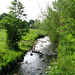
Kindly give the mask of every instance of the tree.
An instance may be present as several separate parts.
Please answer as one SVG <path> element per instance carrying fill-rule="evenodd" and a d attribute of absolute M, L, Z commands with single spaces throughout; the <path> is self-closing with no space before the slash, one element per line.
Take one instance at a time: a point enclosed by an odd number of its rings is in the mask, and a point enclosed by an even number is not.
<path fill-rule="evenodd" d="M 28 26 L 30 26 L 30 28 L 34 28 L 34 23 L 35 21 L 31 19 L 30 21 L 29 19 Z"/>
<path fill-rule="evenodd" d="M 67 0 L 69 1 L 63 0 L 58 0 L 58 1 L 53 3 L 54 8 L 59 14 L 61 22 L 60 25 L 61 26 L 59 30 L 61 30 L 59 31 L 65 34 L 69 34 L 70 32 L 74 37 L 75 33 L 74 35 L 75 29 L 74 30 L 75 26 L 74 25 L 75 21 L 74 23 L 75 15 L 75 0 Z"/>
<path fill-rule="evenodd" d="M 34 23 L 34 27 L 37 29 L 40 29 L 40 24 L 41 24 L 40 20 L 38 20 L 36 19 Z"/>
<path fill-rule="evenodd" d="M 5 13 L 4 13 L 0 15 L 0 20 L 2 20 L 5 16 L 9 16 Z"/>
<path fill-rule="evenodd" d="M 18 47 L 18 43 L 21 39 L 22 35 L 27 35 L 25 34 L 29 31 L 26 21 L 22 21 L 22 19 L 20 19 L 22 15 L 26 16 L 23 14 L 24 10 L 23 11 L 24 8 L 21 2 L 19 2 L 16 0 L 15 0 L 11 2 L 12 6 L 10 6 L 10 11 L 8 15 L 10 16 L 5 17 L 1 20 L 1 24 L 4 25 L 5 28 L 7 33 L 7 43 L 10 49 L 11 48 L 17 49 Z"/>
<path fill-rule="evenodd" d="M 12 5 L 8 7 L 10 9 L 9 13 L 15 17 L 18 18 L 20 18 L 27 15 L 24 13 L 24 7 L 20 1 L 16 0 L 15 0 L 11 2 Z"/>
<path fill-rule="evenodd" d="M 71 33 L 74 37 L 75 28 L 74 30 L 75 26 L 74 25 L 75 21 L 74 23 L 75 16 L 74 12 L 75 14 L 75 0 L 67 0 L 69 1 L 63 0 L 59 0 L 54 2 L 53 1 L 53 6 L 54 10 L 52 9 L 51 8 L 48 4 L 47 10 L 44 16 L 45 16 L 45 18 L 42 22 L 42 25 L 45 31 L 47 31 L 48 35 L 50 35 L 50 37 L 53 42 L 57 42 L 59 37 L 60 36 L 64 37 L 62 36 L 65 35 L 66 32 L 66 34 Z"/>
<path fill-rule="evenodd" d="M 0 22 L 5 16 L 9 16 L 5 13 L 4 13 L 0 15 Z M 5 27 L 1 25 L 0 24 L 0 28 L 3 29 Z"/>

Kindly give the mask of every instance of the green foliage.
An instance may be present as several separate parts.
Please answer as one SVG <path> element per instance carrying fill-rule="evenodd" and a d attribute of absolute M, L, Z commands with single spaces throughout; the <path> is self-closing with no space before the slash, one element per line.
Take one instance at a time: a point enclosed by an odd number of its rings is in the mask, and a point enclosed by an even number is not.
<path fill-rule="evenodd" d="M 44 13 L 43 13 L 45 18 L 43 20 L 39 25 L 38 23 L 40 22 L 37 22 L 38 25 L 35 26 L 39 28 L 40 28 L 46 31 L 48 35 L 49 35 L 52 42 L 56 44 L 58 44 L 57 50 L 58 52 L 58 56 L 57 63 L 59 64 L 54 64 L 53 62 L 49 71 L 48 70 L 49 74 L 50 75 L 74 75 L 75 73 L 75 0 L 67 0 L 69 1 L 65 0 L 60 0 L 53 2 L 53 8 L 55 9 L 51 9 L 51 8 L 48 4 L 47 9 L 48 10 Z"/>
<path fill-rule="evenodd" d="M 39 34 L 39 31 L 35 29 L 31 29 L 29 35 L 28 33 L 25 37 L 23 34 L 21 41 L 19 42 L 18 42 L 20 50 L 16 51 L 15 51 L 12 49 L 10 50 L 7 45 L 6 42 L 6 38 L 7 34 L 6 36 L 6 30 L 2 29 L 0 29 L 0 75 L 1 73 L 3 68 L 6 68 L 7 70 L 7 66 L 10 67 L 14 65 L 15 63 L 16 62 L 20 60 L 21 59 L 22 59 L 23 54 L 27 51 L 29 50 L 27 49 L 32 49 L 32 48 L 34 45 L 34 41 L 38 39 L 36 38 L 38 38 L 40 34 L 42 36 L 44 34 L 41 30 Z"/>
<path fill-rule="evenodd" d="M 21 39 L 21 36 L 24 35 L 26 35 L 26 32 L 28 32 L 28 29 L 26 24 L 25 21 L 21 21 L 20 19 L 15 18 L 11 16 L 9 17 L 2 18 L 4 19 L 1 21 L 2 26 L 3 24 L 6 30 L 7 36 L 7 43 L 10 48 L 14 48 L 14 49 L 18 48 L 18 46 L 17 41 L 18 43 Z M 23 26 L 22 27 L 22 25 L 23 25 Z"/>
<path fill-rule="evenodd" d="M 28 33 L 28 29 L 27 22 L 26 21 L 22 21 L 21 18 L 20 20 L 21 16 L 25 15 L 23 14 L 24 12 L 23 8 L 24 10 L 24 8 L 21 2 L 20 2 L 16 0 L 15 0 L 11 2 L 12 6 L 8 7 L 10 8 L 10 13 L 9 11 L 10 15 L 9 13 L 8 16 L 3 18 L 0 23 L 1 23 L 1 25 L 5 27 L 7 34 L 7 43 L 10 49 L 11 48 L 17 49 L 18 47 L 18 43 L 21 39 L 22 35 L 26 35 L 27 31 Z"/>
<path fill-rule="evenodd" d="M 40 20 L 35 20 L 34 25 L 34 26 L 36 29 L 40 29 Z"/>
<path fill-rule="evenodd" d="M 34 41 L 38 39 L 37 38 L 47 35 L 45 33 L 45 31 L 41 30 L 43 31 L 41 31 L 37 29 L 30 29 L 30 31 L 26 36 L 22 36 L 22 40 L 20 41 L 19 46 L 20 48 L 25 49 L 26 48 L 27 49 L 31 48 L 31 50 L 34 45 Z"/>
<path fill-rule="evenodd" d="M 52 63 L 50 70 L 48 74 L 49 75 L 74 75 L 75 74 L 74 67 L 75 66 L 74 61 L 74 57 L 73 59 L 74 54 L 73 56 L 68 56 L 68 54 L 65 58 L 65 56 L 61 58 L 60 57 L 57 61 L 59 62 Z"/>
<path fill-rule="evenodd" d="M 4 13 L 0 15 L 0 20 L 1 20 L 6 16 L 8 15 L 5 13 Z"/>
<path fill-rule="evenodd" d="M 35 21 L 31 19 L 30 21 L 29 19 L 28 25 L 30 28 L 34 28 L 34 23 Z"/>
<path fill-rule="evenodd" d="M 41 26 L 44 26 L 42 28 L 45 30 L 50 37 L 52 42 L 58 42 L 59 41 L 58 37 L 59 39 L 59 32 L 58 34 L 57 28 L 61 27 L 60 26 L 60 17 L 58 12 L 57 11 L 53 11 L 48 5 L 47 10 L 46 14 L 48 14 L 44 16 L 47 18 L 44 19 Z"/>
<path fill-rule="evenodd" d="M 23 17 L 21 16 L 26 16 L 26 14 L 24 14 L 24 7 L 20 1 L 16 0 L 15 0 L 10 3 L 13 5 L 9 6 L 10 11 L 8 12 L 13 16 L 19 18 Z"/>
<path fill-rule="evenodd" d="M 17 62 L 18 59 L 22 57 L 21 56 L 23 55 L 23 52 L 21 51 L 15 52 L 13 49 L 11 50 L 10 51 L 6 43 L 6 39 L 7 33 L 6 35 L 6 30 L 2 29 L 0 29 L 0 74 L 2 75 L 1 72 L 3 68 L 9 66 L 10 65 L 11 67 L 11 63 Z"/>
<path fill-rule="evenodd" d="M 54 68 L 50 68 L 49 72 L 48 70 L 49 74 L 47 75 L 61 75 L 59 74 L 64 75 L 74 75 L 75 73 L 75 38 L 71 35 L 73 34 L 68 34 L 70 35 L 65 35 L 64 37 L 60 39 L 58 49 L 57 50 L 59 55 L 58 56 L 57 63 L 59 64 L 56 64 L 52 63 L 51 66 L 52 67 Z"/>
<path fill-rule="evenodd" d="M 4 13 L 0 15 L 0 22 L 5 16 L 9 16 L 5 13 Z M 4 26 L 0 25 L 0 29 L 4 29 Z"/>

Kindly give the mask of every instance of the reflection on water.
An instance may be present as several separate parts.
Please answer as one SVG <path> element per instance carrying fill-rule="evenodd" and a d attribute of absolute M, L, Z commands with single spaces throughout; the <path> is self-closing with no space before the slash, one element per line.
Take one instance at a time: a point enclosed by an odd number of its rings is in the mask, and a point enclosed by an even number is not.
<path fill-rule="evenodd" d="M 43 75 L 46 75 L 45 71 L 46 73 L 46 68 L 50 65 L 50 61 L 52 58 L 51 53 L 52 53 L 51 49 L 52 51 L 51 42 L 48 40 L 50 40 L 48 36 L 45 37 L 40 39 L 38 39 L 37 43 L 34 48 L 34 50 L 37 52 L 34 52 L 30 51 L 25 54 L 23 62 L 21 63 L 19 68 L 18 69 L 17 73 L 14 74 L 19 75 L 41 75 L 39 74 Z M 41 53 L 38 53 L 39 52 Z"/>

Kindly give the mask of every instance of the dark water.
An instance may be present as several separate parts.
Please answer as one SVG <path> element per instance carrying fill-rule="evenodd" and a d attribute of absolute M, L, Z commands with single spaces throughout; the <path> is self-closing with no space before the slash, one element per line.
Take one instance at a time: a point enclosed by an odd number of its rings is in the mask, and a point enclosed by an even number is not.
<path fill-rule="evenodd" d="M 46 70 L 49 65 L 50 65 L 50 61 L 52 60 L 53 55 L 55 55 L 52 51 L 53 47 L 52 49 L 52 45 L 48 36 L 45 37 L 37 40 L 39 41 L 35 42 L 37 43 L 33 49 L 35 51 L 29 51 L 25 54 L 23 62 L 21 62 L 19 66 L 16 68 L 16 72 L 13 74 L 7 74 L 10 75 L 46 75 Z"/>

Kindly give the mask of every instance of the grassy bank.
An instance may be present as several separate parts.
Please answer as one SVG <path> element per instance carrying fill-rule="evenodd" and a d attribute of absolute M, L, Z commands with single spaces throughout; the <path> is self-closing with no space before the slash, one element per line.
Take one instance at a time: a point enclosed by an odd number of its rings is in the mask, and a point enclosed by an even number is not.
<path fill-rule="evenodd" d="M 75 38 L 71 35 L 73 34 L 69 34 L 67 35 L 65 37 L 65 35 L 60 39 L 57 50 L 58 52 L 58 59 L 57 60 L 53 60 L 52 64 L 48 67 L 48 71 L 46 72 L 49 72 L 48 75 L 75 75 Z"/>
<path fill-rule="evenodd" d="M 6 34 L 4 29 L 0 29 L 0 75 L 3 71 L 4 74 L 8 69 L 9 71 L 10 67 L 14 67 L 14 64 L 21 60 L 23 55 L 25 55 L 23 54 L 29 50 L 27 49 L 31 49 L 34 44 L 34 41 L 37 40 L 38 37 L 40 36 L 44 36 L 45 34 L 44 33 L 40 31 L 40 34 L 39 32 L 38 34 L 39 30 L 33 29 L 30 30 L 30 33 L 25 36 L 22 36 L 22 40 L 19 42 L 19 46 L 20 50 L 16 51 L 12 49 L 10 49 L 12 50 L 8 49 L 8 47 L 6 43 Z"/>

